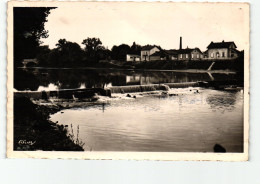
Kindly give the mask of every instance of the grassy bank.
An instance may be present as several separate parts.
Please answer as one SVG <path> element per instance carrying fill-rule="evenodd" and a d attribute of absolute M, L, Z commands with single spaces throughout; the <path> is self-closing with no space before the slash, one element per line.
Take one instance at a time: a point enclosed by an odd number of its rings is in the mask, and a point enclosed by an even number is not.
<path fill-rule="evenodd" d="M 102 60 L 93 62 L 84 62 L 86 63 L 80 65 L 72 64 L 54 65 L 56 64 L 50 65 L 38 65 L 41 67 L 68 68 L 82 68 L 86 67 L 99 68 L 105 68 L 126 69 L 150 70 L 156 70 L 207 70 L 211 65 L 214 61 L 214 64 L 211 69 L 212 70 L 225 70 L 242 72 L 244 69 L 244 59 L 242 55 L 241 57 L 231 60 L 190 60 L 184 61 L 180 60 L 171 60 L 145 61 L 131 62 L 111 60 Z"/>
<path fill-rule="evenodd" d="M 36 150 L 51 151 L 84 151 L 82 147 L 74 142 L 68 134 L 67 126 L 59 125 L 49 120 L 49 115 L 56 112 L 60 110 L 59 108 L 41 106 L 33 104 L 28 98 L 22 97 L 20 98 L 15 98 L 14 101 L 14 150 L 32 151 Z"/>
<path fill-rule="evenodd" d="M 122 68 L 126 68 L 145 69 L 150 69 L 171 70 L 206 70 L 210 67 L 213 62 L 215 62 L 211 70 L 220 70 L 239 71 L 243 71 L 244 62 L 242 58 L 236 58 L 238 59 L 230 60 L 209 60 L 189 61 L 180 61 L 176 60 L 172 61 L 167 61 L 163 60 L 159 61 L 136 62 L 127 62 L 122 65 Z"/>

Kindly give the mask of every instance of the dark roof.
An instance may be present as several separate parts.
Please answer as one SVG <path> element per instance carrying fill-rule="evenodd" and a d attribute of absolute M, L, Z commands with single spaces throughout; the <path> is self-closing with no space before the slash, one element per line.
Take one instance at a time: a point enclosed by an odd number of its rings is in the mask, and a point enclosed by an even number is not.
<path fill-rule="evenodd" d="M 178 54 L 188 54 L 195 50 L 200 51 L 198 52 L 202 53 L 200 49 L 198 48 L 188 48 L 186 49 L 182 49 L 178 50 Z"/>
<path fill-rule="evenodd" d="M 233 41 L 231 42 L 225 42 L 224 40 L 221 42 L 214 42 L 216 43 L 212 42 L 210 43 L 207 48 L 209 49 L 216 48 L 229 48 L 231 44 L 234 44 L 235 48 L 237 48 L 234 42 Z"/>
<path fill-rule="evenodd" d="M 178 54 L 178 51 L 176 50 L 170 49 L 172 50 L 162 50 L 158 51 L 151 55 L 152 56 L 159 56 L 164 57 L 168 55 L 174 55 Z"/>
<path fill-rule="evenodd" d="M 144 51 L 153 49 L 154 47 L 158 47 L 156 46 L 146 45 L 148 46 L 143 46 L 141 50 Z"/>
<path fill-rule="evenodd" d="M 178 54 L 178 50 L 172 49 L 170 50 L 163 50 L 169 55 L 174 55 Z"/>

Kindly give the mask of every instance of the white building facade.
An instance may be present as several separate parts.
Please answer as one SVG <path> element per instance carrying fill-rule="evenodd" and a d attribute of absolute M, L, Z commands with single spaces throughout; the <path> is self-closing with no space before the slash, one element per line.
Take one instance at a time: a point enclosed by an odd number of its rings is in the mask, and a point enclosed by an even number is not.
<path fill-rule="evenodd" d="M 141 51 L 141 61 L 150 61 L 150 55 L 154 54 L 156 52 L 161 50 L 157 47 L 155 46 L 144 46 Z"/>

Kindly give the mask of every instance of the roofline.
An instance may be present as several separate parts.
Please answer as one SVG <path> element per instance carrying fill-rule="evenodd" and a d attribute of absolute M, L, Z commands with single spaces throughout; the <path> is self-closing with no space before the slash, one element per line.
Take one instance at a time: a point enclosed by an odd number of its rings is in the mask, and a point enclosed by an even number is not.
<path fill-rule="evenodd" d="M 216 44 L 220 43 L 218 44 L 223 43 L 231 43 L 232 45 L 232 42 L 235 46 L 236 49 L 237 47 L 234 41 L 226 41 L 222 42 L 224 41 L 220 42 L 213 42 L 213 41 L 207 46 L 207 50 L 209 46 L 213 43 L 213 44 L 216 43 L 214 44 L 218 43 Z"/>
<path fill-rule="evenodd" d="M 155 47 L 159 49 L 160 50 L 158 46 L 151 46 L 152 48 L 151 49 L 147 49 L 143 50 L 143 48 L 141 48 L 141 51 L 144 51 L 150 50 L 154 48 Z M 143 47 L 145 47 L 144 45 Z"/>

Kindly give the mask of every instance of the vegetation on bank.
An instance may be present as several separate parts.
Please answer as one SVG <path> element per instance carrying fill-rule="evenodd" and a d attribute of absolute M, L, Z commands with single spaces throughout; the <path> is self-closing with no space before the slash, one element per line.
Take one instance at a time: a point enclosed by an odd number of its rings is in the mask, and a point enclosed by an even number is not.
<path fill-rule="evenodd" d="M 212 70 L 226 70 L 242 72 L 244 71 L 244 60 L 242 56 L 233 60 L 213 60 L 185 61 L 172 60 L 170 61 L 164 60 L 154 61 L 150 61 L 130 62 L 108 61 L 107 60 L 99 61 L 98 63 L 90 65 L 87 65 L 87 67 L 106 68 L 128 69 L 149 70 L 149 69 L 158 70 L 187 70 L 191 69 L 202 70 L 206 70 L 210 67 L 213 62 L 215 62 L 211 69 Z"/>
<path fill-rule="evenodd" d="M 72 136 L 68 134 L 68 130 L 65 126 L 49 121 L 49 115 L 56 112 L 60 110 L 59 108 L 41 106 L 34 104 L 28 98 L 22 97 L 20 98 L 15 98 L 14 101 L 14 150 L 19 151 L 32 151 L 36 150 L 51 151 L 84 151 L 78 140 L 74 141 Z"/>
<path fill-rule="evenodd" d="M 180 61 L 176 60 L 170 61 L 162 61 L 164 60 L 158 61 L 152 61 L 136 63 L 127 63 L 124 65 L 132 66 L 137 69 L 152 69 L 171 70 L 184 70 L 191 69 L 206 70 L 210 67 L 213 62 L 215 62 L 215 63 L 211 69 L 212 70 L 224 70 L 239 71 L 243 71 L 244 61 L 242 57 L 241 57 L 234 60 L 213 60 L 215 61 L 210 60 L 206 60 L 192 61 L 193 60 L 185 61 Z"/>

